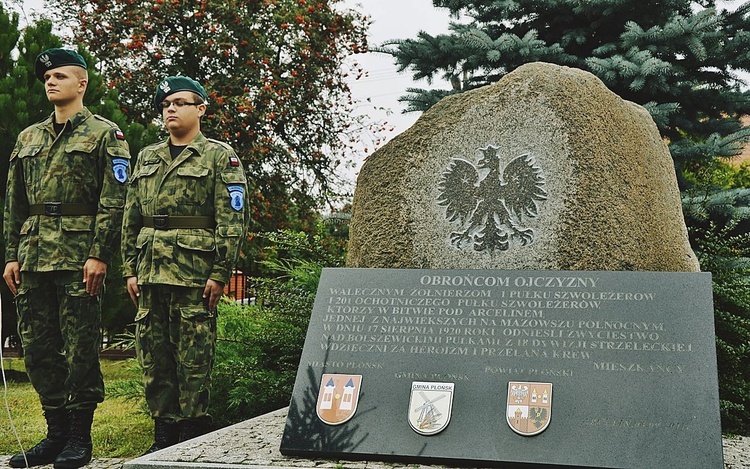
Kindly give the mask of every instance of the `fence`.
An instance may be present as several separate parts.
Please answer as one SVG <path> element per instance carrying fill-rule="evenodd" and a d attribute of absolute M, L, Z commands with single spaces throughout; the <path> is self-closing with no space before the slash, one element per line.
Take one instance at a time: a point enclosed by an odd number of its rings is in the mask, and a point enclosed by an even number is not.
<path fill-rule="evenodd" d="M 235 300 L 244 304 L 247 296 L 247 276 L 241 271 L 235 270 L 229 282 L 224 287 L 224 294 Z"/>

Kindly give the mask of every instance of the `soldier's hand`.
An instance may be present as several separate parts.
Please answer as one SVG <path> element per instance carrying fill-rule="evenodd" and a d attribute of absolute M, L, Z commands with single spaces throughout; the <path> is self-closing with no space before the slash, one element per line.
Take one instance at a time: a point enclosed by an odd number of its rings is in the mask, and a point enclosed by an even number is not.
<path fill-rule="evenodd" d="M 138 306 L 138 299 L 140 295 L 140 291 L 138 285 L 138 280 L 136 276 L 130 276 L 132 277 L 127 277 L 126 282 L 126 286 L 129 296 L 137 308 Z"/>
<path fill-rule="evenodd" d="M 208 299 L 208 311 L 215 311 L 217 305 L 220 298 L 223 293 L 223 286 L 221 283 L 211 279 L 208 279 L 206 283 L 204 290 L 203 295 L 204 300 Z"/>
<path fill-rule="evenodd" d="M 15 261 L 10 261 L 5 266 L 3 277 L 8 287 L 13 295 L 16 296 L 17 294 L 17 286 L 21 284 L 20 270 L 20 266 L 19 262 Z"/>
<path fill-rule="evenodd" d="M 83 281 L 86 285 L 86 291 L 90 296 L 94 296 L 98 294 L 105 278 L 107 269 L 107 264 L 99 259 L 93 258 L 88 258 L 83 268 Z"/>

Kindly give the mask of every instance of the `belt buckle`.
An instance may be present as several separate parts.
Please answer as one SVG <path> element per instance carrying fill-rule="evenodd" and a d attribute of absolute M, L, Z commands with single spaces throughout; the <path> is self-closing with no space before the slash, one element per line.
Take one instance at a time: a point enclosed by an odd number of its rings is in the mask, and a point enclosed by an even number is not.
<path fill-rule="evenodd" d="M 168 215 L 164 214 L 158 215 L 152 215 L 154 229 L 161 230 L 165 230 L 169 228 Z"/>
<path fill-rule="evenodd" d="M 61 216 L 61 208 L 62 202 L 44 202 L 44 214 L 47 216 Z"/>

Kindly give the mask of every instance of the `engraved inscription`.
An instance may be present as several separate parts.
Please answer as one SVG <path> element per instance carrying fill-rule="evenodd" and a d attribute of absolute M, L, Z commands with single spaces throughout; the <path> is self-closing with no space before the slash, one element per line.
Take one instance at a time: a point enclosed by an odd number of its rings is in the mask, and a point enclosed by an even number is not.
<path fill-rule="evenodd" d="M 538 214 L 538 203 L 547 199 L 544 174 L 530 154 L 523 154 L 515 158 L 501 170 L 498 152 L 499 147 L 490 145 L 479 149 L 481 156 L 476 168 L 471 162 L 458 158 L 453 159 L 439 182 L 438 205 L 446 207 L 446 220 L 459 225 L 459 230 L 451 234 L 451 243 L 460 249 L 472 244 L 475 251 L 483 252 L 506 251 L 514 241 L 524 246 L 532 243 L 534 239 L 534 230 L 522 226 L 523 218 L 536 218 Z"/>
<path fill-rule="evenodd" d="M 381 368 L 386 357 L 400 354 L 535 360 L 545 361 L 523 370 L 529 376 L 552 377 L 574 376 L 586 362 L 590 372 L 601 373 L 684 374 L 690 361 L 682 356 L 694 352 L 693 343 L 679 340 L 670 323 L 598 317 L 600 311 L 607 311 L 617 304 L 630 303 L 655 304 L 661 301 L 653 291 L 618 291 L 614 285 L 603 285 L 599 277 L 582 275 L 499 276 L 429 274 L 418 276 L 418 285 L 401 288 L 331 287 L 319 308 L 322 317 L 320 350 L 326 352 L 356 354 L 361 360 L 348 362 L 347 368 Z M 518 374 L 518 366 L 487 366 L 482 369 L 486 375 Z M 591 312 L 589 317 L 575 317 L 571 311 Z M 411 376 L 420 379 L 436 379 L 431 376 Z"/>

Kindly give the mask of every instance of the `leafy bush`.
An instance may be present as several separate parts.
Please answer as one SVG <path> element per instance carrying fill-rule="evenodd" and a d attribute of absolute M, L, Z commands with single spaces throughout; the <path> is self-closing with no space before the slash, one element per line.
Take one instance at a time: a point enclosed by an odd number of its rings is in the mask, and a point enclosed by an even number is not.
<path fill-rule="evenodd" d="M 309 236 L 305 233 L 285 232 L 259 234 L 271 241 L 273 251 L 263 263 L 274 277 L 256 278 L 251 280 L 255 297 L 255 305 L 246 307 L 225 303 L 221 305 L 218 321 L 218 338 L 216 363 L 213 374 L 211 411 L 217 426 L 226 426 L 288 405 L 322 268 L 326 266 L 339 266 L 343 264 L 343 255 L 339 252 L 333 254 L 322 236 Z"/>
<path fill-rule="evenodd" d="M 750 189 L 735 189 L 710 192 L 683 198 L 683 206 L 692 246 L 700 261 L 702 270 L 712 272 L 720 403 L 723 432 L 746 435 L 750 433 Z"/>
<path fill-rule="evenodd" d="M 717 158 L 709 160 L 693 162 L 686 166 L 684 176 L 686 180 L 691 182 L 696 187 L 719 187 L 727 189 L 742 188 L 750 187 L 750 163 L 746 162 L 739 165 L 733 164 L 728 160 L 724 158 Z"/>

